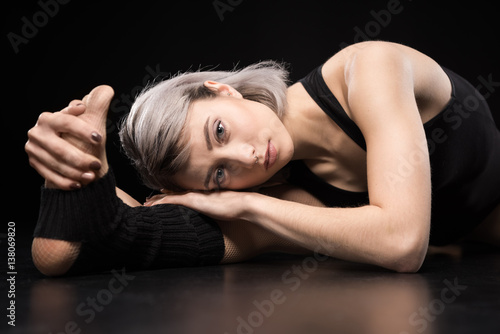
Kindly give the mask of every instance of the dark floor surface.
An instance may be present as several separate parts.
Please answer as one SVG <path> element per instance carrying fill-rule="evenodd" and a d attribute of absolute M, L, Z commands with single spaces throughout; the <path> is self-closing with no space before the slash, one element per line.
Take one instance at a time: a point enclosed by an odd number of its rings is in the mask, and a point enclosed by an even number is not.
<path fill-rule="evenodd" d="M 250 262 L 231 265 L 135 272 L 124 271 L 119 268 L 113 273 L 51 279 L 43 277 L 33 266 L 29 257 L 28 243 L 17 249 L 17 271 L 15 287 L 15 327 L 6 326 L 8 310 L 3 307 L 2 324 L 0 328 L 7 328 L 9 333 L 31 334 L 88 333 L 218 333 L 222 334 L 245 333 L 384 333 L 500 333 L 500 250 L 466 243 L 449 254 L 429 255 L 418 274 L 398 274 L 371 266 L 346 262 L 321 256 L 265 255 Z"/>

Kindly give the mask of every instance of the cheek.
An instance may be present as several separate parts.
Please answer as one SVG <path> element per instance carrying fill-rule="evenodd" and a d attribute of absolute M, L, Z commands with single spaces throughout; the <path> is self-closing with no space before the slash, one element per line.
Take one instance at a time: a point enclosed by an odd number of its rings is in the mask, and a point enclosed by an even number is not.
<path fill-rule="evenodd" d="M 260 138 L 266 138 L 281 134 L 284 129 L 283 125 L 279 119 L 273 114 L 267 114 L 257 119 L 254 119 L 251 127 L 253 131 L 253 136 L 257 135 Z"/>
<path fill-rule="evenodd" d="M 231 172 L 230 178 L 230 182 L 227 189 L 231 189 L 235 190 L 249 188 L 259 185 L 268 180 L 264 172 L 243 168 L 237 168 Z"/>
<path fill-rule="evenodd" d="M 197 169 L 192 170 L 186 167 L 177 173 L 174 177 L 174 181 L 181 187 L 185 189 L 194 190 L 204 190 L 203 180 L 205 176 L 199 172 L 203 169 L 195 170 Z"/>

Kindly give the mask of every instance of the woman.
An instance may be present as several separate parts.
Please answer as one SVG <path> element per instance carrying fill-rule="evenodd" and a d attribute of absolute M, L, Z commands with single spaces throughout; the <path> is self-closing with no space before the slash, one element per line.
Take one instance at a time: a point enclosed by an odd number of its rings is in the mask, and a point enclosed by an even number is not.
<path fill-rule="evenodd" d="M 147 89 L 136 101 L 121 132 L 122 143 L 146 183 L 153 188 L 167 188 L 166 194 L 149 200 L 146 204 L 176 204 L 191 208 L 217 220 L 226 238 L 225 252 L 229 249 L 227 240 L 238 220 L 240 228 L 256 228 L 256 235 L 267 234 L 274 239 L 261 248 L 290 241 L 300 247 L 298 251 L 312 250 L 343 259 L 374 264 L 401 272 L 415 272 L 420 268 L 430 243 L 440 246 L 468 236 L 494 243 L 500 239 L 500 136 L 485 102 L 474 88 L 462 78 L 421 53 L 403 45 L 383 42 L 364 42 L 343 49 L 299 82 L 285 89 L 284 72 L 274 64 L 251 67 L 236 73 L 206 72 L 179 76 Z M 55 187 L 62 189 L 79 188 L 96 178 L 101 179 L 82 189 L 84 193 L 95 184 L 100 184 L 107 169 L 101 136 L 83 123 L 79 131 L 62 127 L 57 131 L 69 133 L 94 144 L 99 160 L 67 146 L 50 156 L 40 146 L 51 147 L 50 139 L 37 147 L 33 143 L 45 141 L 32 132 L 26 148 L 32 165 Z M 281 188 L 276 196 L 297 202 L 280 199 L 256 192 L 231 191 L 255 187 L 267 183 L 294 184 L 295 195 Z M 38 237 L 65 239 L 59 233 L 39 222 Z M 91 117 L 106 107 L 83 100 Z M 41 123 L 55 131 L 56 118 L 53 114 Z M 110 219 L 116 221 L 119 214 L 116 210 L 100 214 Z M 58 208 L 52 207 L 44 211 L 42 202 L 41 218 Z M 75 104 L 71 113 L 78 114 L 83 107 Z M 89 231 L 73 238 L 89 238 Z M 33 255 L 45 253 L 35 246 Z M 102 189 L 92 194 L 101 198 Z M 217 239 L 215 227 L 209 232 Z M 104 211 L 95 204 L 94 211 Z M 241 238 L 232 244 L 236 249 Z M 179 193 L 183 190 L 202 190 Z"/>

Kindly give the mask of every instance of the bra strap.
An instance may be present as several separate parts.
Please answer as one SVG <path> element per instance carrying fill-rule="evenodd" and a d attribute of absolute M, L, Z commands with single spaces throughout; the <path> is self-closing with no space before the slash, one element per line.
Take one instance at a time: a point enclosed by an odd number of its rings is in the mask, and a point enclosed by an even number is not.
<path fill-rule="evenodd" d="M 366 151 L 366 143 L 363 135 L 361 131 L 354 121 L 349 117 L 329 88 L 324 80 L 321 73 L 322 65 L 310 73 L 300 81 L 308 93 L 322 110 L 358 145 L 364 150 Z"/>

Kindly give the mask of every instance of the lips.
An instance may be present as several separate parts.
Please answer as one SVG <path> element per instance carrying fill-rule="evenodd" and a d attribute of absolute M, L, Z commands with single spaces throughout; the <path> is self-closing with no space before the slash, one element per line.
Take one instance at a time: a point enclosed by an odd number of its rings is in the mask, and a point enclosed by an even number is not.
<path fill-rule="evenodd" d="M 272 167 L 276 161 L 277 156 L 277 152 L 276 149 L 273 144 L 269 140 L 265 155 L 265 159 L 264 164 L 266 170 Z"/>

